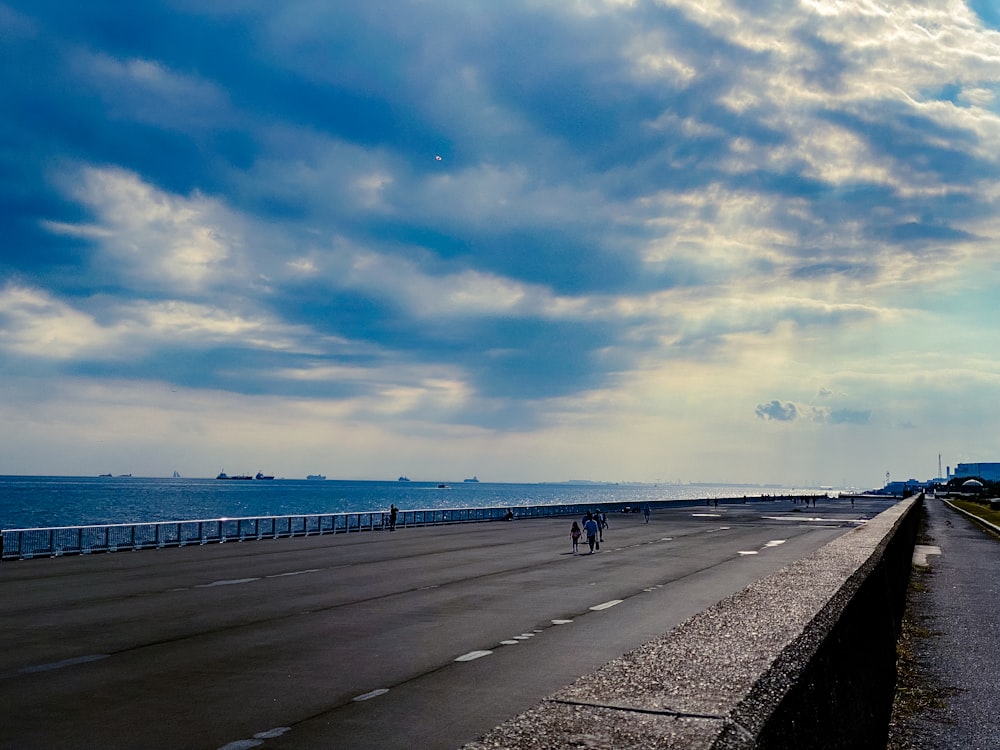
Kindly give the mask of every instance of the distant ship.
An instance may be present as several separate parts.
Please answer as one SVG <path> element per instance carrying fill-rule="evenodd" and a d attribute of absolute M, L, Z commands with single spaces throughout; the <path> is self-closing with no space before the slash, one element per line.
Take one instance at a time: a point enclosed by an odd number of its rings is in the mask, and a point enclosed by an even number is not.
<path fill-rule="evenodd" d="M 442 483 L 437 485 L 438 490 L 439 489 L 451 489 L 450 485 Z"/>
<path fill-rule="evenodd" d="M 256 480 L 273 480 L 275 476 L 271 475 L 265 475 L 260 471 L 254 476 Z"/>
<path fill-rule="evenodd" d="M 327 476 L 320 474 L 311 474 L 306 477 L 307 480 L 325 480 Z"/>
<path fill-rule="evenodd" d="M 229 476 L 223 471 L 217 475 L 216 479 L 221 480 L 251 480 L 254 478 L 250 475 L 241 475 Z"/>
<path fill-rule="evenodd" d="M 99 474 L 98 476 L 103 478 L 107 478 L 112 477 L 112 474 L 110 473 L 107 473 L 103 474 Z"/>
<path fill-rule="evenodd" d="M 463 482 L 468 483 L 477 483 L 480 481 L 477 476 L 473 476 L 472 478 L 467 478 L 463 480 Z"/>
<path fill-rule="evenodd" d="M 177 470 L 174 470 L 173 473 L 173 478 L 181 478 L 181 476 Z"/>
<path fill-rule="evenodd" d="M 402 482 L 407 482 L 411 481 L 407 476 L 403 475 L 399 477 L 397 481 Z"/>

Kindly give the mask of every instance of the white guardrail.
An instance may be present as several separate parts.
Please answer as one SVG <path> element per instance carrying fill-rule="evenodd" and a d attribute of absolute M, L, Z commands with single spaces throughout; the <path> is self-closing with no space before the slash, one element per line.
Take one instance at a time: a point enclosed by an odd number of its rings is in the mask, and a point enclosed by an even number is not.
<path fill-rule="evenodd" d="M 0 531 L 2 542 L 1 560 L 22 560 L 34 558 L 146 549 L 338 533 L 388 530 L 391 516 L 388 511 L 311 514 L 77 526 L 22 529 L 7 529 Z M 396 528 L 503 520 L 518 518 L 584 514 L 594 506 L 579 504 L 501 507 L 398 510 Z M 604 511 L 621 512 L 626 504 L 601 505 Z M 651 507 L 677 503 L 650 503 Z"/>

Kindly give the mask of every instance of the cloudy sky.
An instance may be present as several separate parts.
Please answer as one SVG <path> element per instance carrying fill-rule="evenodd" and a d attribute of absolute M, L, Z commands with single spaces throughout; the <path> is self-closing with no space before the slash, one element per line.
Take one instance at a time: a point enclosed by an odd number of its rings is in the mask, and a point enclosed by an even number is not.
<path fill-rule="evenodd" d="M 18 0 L 0 7 L 0 474 L 213 475 L 219 471 L 382 479 L 565 480 L 748 482 L 873 487 L 892 479 L 935 477 L 938 463 L 1000 460 L 1000 179 L 1000 13 L 991 0 L 538 0 L 246 1 L 149 0 L 139 3 Z"/>

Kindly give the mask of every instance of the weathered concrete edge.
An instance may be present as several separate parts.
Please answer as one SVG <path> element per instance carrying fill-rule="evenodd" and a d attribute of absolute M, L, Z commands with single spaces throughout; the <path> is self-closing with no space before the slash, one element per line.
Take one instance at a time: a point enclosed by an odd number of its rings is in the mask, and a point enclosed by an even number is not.
<path fill-rule="evenodd" d="M 901 502 L 797 563 L 763 579 L 567 687 L 465 747 L 471 749 L 637 748 L 739 750 L 746 748 L 884 748 L 895 682 L 895 644 L 903 612 L 922 495 Z"/>

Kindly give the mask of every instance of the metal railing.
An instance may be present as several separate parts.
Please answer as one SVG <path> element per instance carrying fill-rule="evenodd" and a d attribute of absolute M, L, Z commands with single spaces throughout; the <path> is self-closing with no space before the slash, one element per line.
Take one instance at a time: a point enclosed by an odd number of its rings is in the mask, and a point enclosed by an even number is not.
<path fill-rule="evenodd" d="M 389 530 L 389 511 L 251 517 L 20 529 L 0 530 L 0 560 L 12 560 L 170 547 L 352 532 Z M 498 507 L 399 510 L 396 522 L 396 528 L 505 520 L 512 514 L 513 518 L 525 518 L 585 514 L 593 505 L 571 504 Z M 602 505 L 607 512 L 620 512 L 628 503 Z M 659 506 L 677 503 L 673 501 L 649 504 Z"/>

